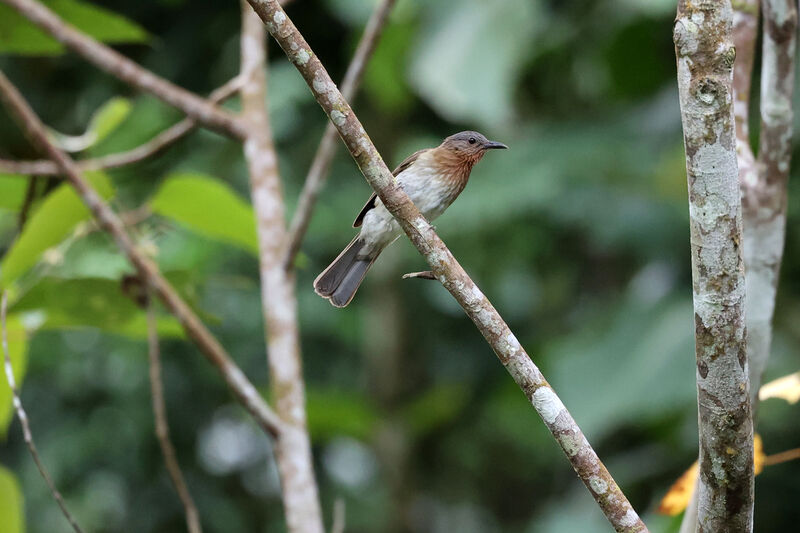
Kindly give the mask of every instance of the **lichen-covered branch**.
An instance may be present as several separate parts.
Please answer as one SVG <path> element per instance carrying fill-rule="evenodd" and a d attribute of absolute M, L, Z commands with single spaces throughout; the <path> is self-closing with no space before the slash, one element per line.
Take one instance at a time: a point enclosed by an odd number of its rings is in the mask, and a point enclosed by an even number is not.
<path fill-rule="evenodd" d="M 4 368 L 7 382 L 12 392 L 12 403 L 23 430 L 23 437 L 36 466 L 47 485 L 53 497 L 67 521 L 76 533 L 84 533 L 77 522 L 68 510 L 62 496 L 41 460 L 31 432 L 27 414 L 22 404 L 19 392 L 17 388 L 8 346 L 7 325 L 7 293 L 4 289 L 0 298 L 0 327 L 2 331 L 2 348 L 4 360 Z"/>
<path fill-rule="evenodd" d="M 792 106 L 795 74 L 795 55 L 798 17 L 796 0 L 763 0 L 763 39 L 760 101 L 761 123 L 758 155 L 751 172 L 745 175 L 740 172 L 742 198 L 744 238 L 743 245 L 747 284 L 746 306 L 748 341 L 748 361 L 750 368 L 751 400 L 756 407 L 758 400 L 758 391 L 769 356 L 772 336 L 772 321 L 785 239 L 787 199 L 787 184 L 790 168 L 793 116 Z"/>
<path fill-rule="evenodd" d="M 297 206 L 289 227 L 284 264 L 288 270 L 292 265 L 309 225 L 319 193 L 324 186 L 335 152 L 338 134 L 335 126 L 328 122 L 300 194 Z M 381 0 L 374 10 L 369 20 L 342 82 L 341 92 L 345 100 L 352 100 L 360 84 L 366 66 L 375 49 L 392 8 L 396 0 Z"/>
<path fill-rule="evenodd" d="M 102 70 L 139 89 L 152 94 L 166 103 L 179 109 L 205 127 L 227 136 L 242 140 L 246 137 L 246 128 L 238 118 L 208 101 L 154 74 L 105 45 L 77 30 L 65 22 L 48 8 L 34 0 L 0 0 L 18 11 L 26 18 L 60 42 Z"/>
<path fill-rule="evenodd" d="M 276 411 L 282 422 L 281 436 L 275 443 L 276 459 L 282 487 L 282 496 L 288 531 L 292 533 L 324 533 L 306 418 L 304 384 L 302 370 L 294 273 L 283 268 L 283 243 L 286 236 L 283 198 L 266 102 L 266 37 L 263 24 L 247 3 L 242 2 L 241 75 L 244 79 L 241 91 L 243 118 L 248 124 L 248 136 L 244 142 L 244 151 L 249 171 L 258 238 L 262 301 L 272 393 Z"/>
<path fill-rule="evenodd" d="M 179 465 L 174 447 L 171 440 L 165 404 L 161 366 L 160 350 L 157 327 L 157 318 L 154 304 L 147 294 L 146 303 L 149 372 L 149 378 L 151 390 L 151 396 L 155 425 L 155 431 L 168 473 L 183 506 L 189 533 L 202 533 L 201 525 L 198 512 L 190 493 Z"/>
<path fill-rule="evenodd" d="M 585 484 L 616 531 L 641 532 L 647 529 L 594 451 L 568 411 L 490 302 L 470 278 L 405 193 L 395 185 L 390 172 L 363 127 L 319 60 L 300 33 L 275 0 L 248 0 L 311 89 L 316 99 L 331 119 L 365 177 L 432 268 L 433 273 L 456 299 L 493 349 L 501 362 L 528 398 L 551 432 L 580 478 Z"/>
<path fill-rule="evenodd" d="M 731 39 L 733 13 L 729 0 L 697 2 L 679 0 L 674 30 L 680 103 L 686 153 L 689 198 L 700 445 L 700 471 L 698 493 L 698 532 L 749 532 L 752 528 L 753 500 L 753 429 L 750 409 L 744 311 L 745 283 L 741 247 L 741 205 L 739 195 L 732 89 L 735 52 Z"/>
<path fill-rule="evenodd" d="M 112 236 L 119 248 L 137 270 L 139 274 L 156 293 L 170 312 L 179 320 L 188 337 L 192 339 L 206 357 L 217 369 L 237 399 L 267 433 L 273 436 L 280 435 L 282 422 L 266 403 L 256 389 L 215 338 L 159 271 L 157 266 L 138 249 L 127 233 L 122 222 L 83 177 L 73 160 L 49 141 L 44 125 L 19 92 L 0 70 L 0 98 L 6 105 L 12 117 L 16 118 L 28 137 L 39 150 L 58 164 L 63 174 L 103 228 Z"/>
<path fill-rule="evenodd" d="M 113 169 L 133 164 L 156 155 L 171 146 L 190 133 L 197 127 L 197 122 L 191 118 L 185 118 L 145 143 L 132 149 L 95 158 L 82 160 L 75 162 L 82 173 L 87 171 Z M 49 176 L 59 176 L 61 172 L 59 168 L 53 161 L 44 159 L 32 161 L 13 161 L 0 159 L 0 172 L 22 175 Z M 241 78 L 237 76 L 213 91 L 208 98 L 210 102 L 217 103 L 222 102 L 237 92 L 241 84 Z"/>

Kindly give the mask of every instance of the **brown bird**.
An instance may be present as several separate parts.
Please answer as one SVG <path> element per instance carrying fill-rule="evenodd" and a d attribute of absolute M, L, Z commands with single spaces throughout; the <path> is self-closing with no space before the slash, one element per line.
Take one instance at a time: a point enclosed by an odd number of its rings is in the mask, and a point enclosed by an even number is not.
<path fill-rule="evenodd" d="M 459 195 L 466 185 L 473 167 L 483 157 L 487 150 L 508 148 L 504 144 L 488 140 L 484 135 L 474 131 L 464 131 L 448 137 L 436 148 L 419 150 L 404 160 L 393 172 L 396 182 L 407 194 L 426 219 L 430 222 L 443 213 Z M 321 296 L 327 299 L 336 307 L 345 307 L 351 302 L 366 273 L 382 251 L 401 235 L 401 228 L 374 192 L 353 222 L 353 228 L 361 227 L 360 232 L 329 266 L 314 280 L 314 290 Z"/>

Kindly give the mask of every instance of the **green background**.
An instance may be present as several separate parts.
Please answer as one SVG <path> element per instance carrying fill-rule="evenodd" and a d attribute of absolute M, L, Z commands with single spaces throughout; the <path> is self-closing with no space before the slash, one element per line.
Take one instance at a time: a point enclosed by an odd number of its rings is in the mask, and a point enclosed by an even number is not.
<path fill-rule="evenodd" d="M 672 41 L 673 1 L 465 0 L 461 2 L 399 0 L 353 107 L 390 165 L 458 130 L 476 129 L 511 148 L 490 154 L 476 167 L 465 193 L 436 224 L 438 232 L 493 303 L 545 374 L 653 533 L 677 531 L 679 519 L 655 515 L 659 500 L 697 455 L 692 312 L 686 185 Z M 314 294 L 310 282 L 352 237 L 351 221 L 371 191 L 341 146 L 298 261 L 298 293 L 309 419 L 317 476 L 328 525 L 336 498 L 346 502 L 347 532 L 599 532 L 611 529 L 535 413 L 451 296 L 436 283 L 399 277 L 427 267 L 405 238 L 384 253 L 350 307 L 338 311 Z M 0 175 L 0 279 L 11 295 L 9 334 L 26 405 L 41 454 L 78 521 L 91 532 L 167 532 L 184 530 L 182 511 L 165 472 L 152 427 L 143 314 L 120 292 L 120 277 L 131 270 L 107 236 L 94 230 L 77 196 L 54 180 L 38 179 L 22 233 L 18 223 L 28 180 Z M 149 205 L 155 214 L 137 225 L 132 234 L 203 317 L 253 382 L 269 395 L 249 187 L 240 145 L 201 129 L 159 156 L 129 167 L 90 176 L 118 212 Z M 277 476 L 268 441 L 232 399 L 216 373 L 183 337 L 176 320 L 160 314 L 167 405 L 177 452 L 207 532 L 281 532 L 284 528 Z M 180 113 L 91 67 L 0 6 L 0 66 L 59 136 L 81 136 L 79 158 L 113 153 L 142 143 L 181 118 Z M 152 0 L 148 2 L 54 0 L 46 3 L 75 24 L 171 81 L 205 95 L 238 72 L 239 4 L 235 1 Z M 270 44 L 269 101 L 284 186 L 290 213 L 326 121 L 294 67 Z M 11 420 L 8 389 L 0 383 L 0 532 L 68 530 L 26 450 L 19 425 Z M 340 79 L 373 6 L 372 0 L 297 0 L 286 10 L 335 79 Z M 791 172 L 787 248 L 778 296 L 775 339 L 767 380 L 797 370 L 800 345 L 800 190 Z M 756 532 L 788 531 L 800 521 L 800 463 L 768 467 L 756 482 Z M 758 428 L 769 454 L 800 446 L 797 408 L 772 399 L 759 410 Z M 0 110 L 0 157 L 29 160 L 37 155 Z"/>

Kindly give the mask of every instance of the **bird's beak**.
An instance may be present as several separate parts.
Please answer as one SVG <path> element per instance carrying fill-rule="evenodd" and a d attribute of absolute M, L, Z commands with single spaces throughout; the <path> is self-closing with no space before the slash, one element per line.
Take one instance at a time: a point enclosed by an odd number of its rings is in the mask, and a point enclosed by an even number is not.
<path fill-rule="evenodd" d="M 498 142 L 491 141 L 487 141 L 483 146 L 485 150 L 494 149 L 506 149 L 508 148 L 505 144 Z"/>

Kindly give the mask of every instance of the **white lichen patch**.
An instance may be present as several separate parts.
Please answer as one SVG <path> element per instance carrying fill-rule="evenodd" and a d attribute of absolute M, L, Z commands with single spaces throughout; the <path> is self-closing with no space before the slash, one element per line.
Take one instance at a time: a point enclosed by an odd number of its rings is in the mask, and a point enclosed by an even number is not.
<path fill-rule="evenodd" d="M 281 11 L 276 11 L 273 16 L 273 20 L 275 24 L 279 26 L 283 24 L 286 20 L 286 14 Z"/>
<path fill-rule="evenodd" d="M 581 443 L 576 440 L 574 436 L 569 434 L 561 437 L 560 442 L 564 450 L 569 457 L 573 457 L 580 451 L 581 447 Z"/>
<path fill-rule="evenodd" d="M 598 476 L 591 476 L 589 480 L 589 484 L 591 488 L 595 493 L 600 495 L 605 494 L 608 489 L 608 485 L 607 482 Z"/>
<path fill-rule="evenodd" d="M 309 52 L 304 49 L 300 49 L 295 55 L 295 63 L 301 66 L 306 64 L 310 60 L 311 56 Z M 294 45 L 295 47 L 298 45 Z"/>
<path fill-rule="evenodd" d="M 554 424 L 559 415 L 565 411 L 565 407 L 553 390 L 548 387 L 544 386 L 537 389 L 532 396 L 532 404 L 537 411 L 548 424 Z"/>
<path fill-rule="evenodd" d="M 619 524 L 625 527 L 632 527 L 637 524 L 639 518 L 633 509 L 629 508 L 624 516 L 619 520 Z"/>
<path fill-rule="evenodd" d="M 331 118 L 335 125 L 340 126 L 340 127 L 344 125 L 346 121 L 346 115 L 338 110 L 332 110 L 331 113 Z"/>
<path fill-rule="evenodd" d="M 522 348 L 517 338 L 513 333 L 509 333 L 506 337 L 507 349 L 508 353 L 513 356 L 522 351 Z"/>

